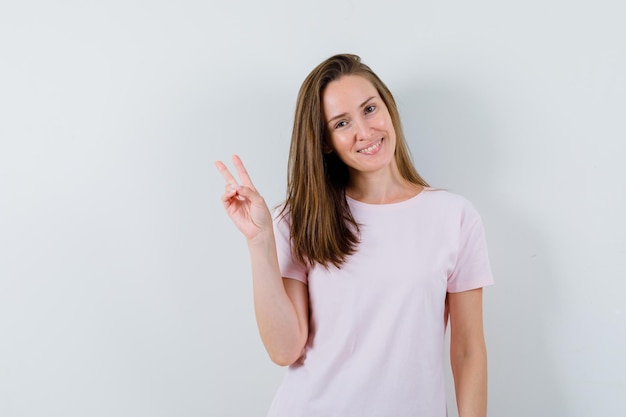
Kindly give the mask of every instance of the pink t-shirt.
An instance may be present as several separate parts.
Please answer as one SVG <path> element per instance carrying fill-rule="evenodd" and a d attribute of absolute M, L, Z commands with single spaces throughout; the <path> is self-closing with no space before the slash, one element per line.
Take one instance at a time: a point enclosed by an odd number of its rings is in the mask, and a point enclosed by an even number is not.
<path fill-rule="evenodd" d="M 415 197 L 399 203 L 380 205 L 367 204 L 348 199 L 353 216 L 361 226 L 361 240 L 356 251 L 341 268 L 316 266 L 308 269 L 291 257 L 288 217 L 274 220 L 279 262 L 282 276 L 308 283 L 310 305 L 310 334 L 302 357 L 289 368 L 271 406 L 268 417 L 446 417 L 444 370 L 445 301 L 447 292 L 460 292 L 493 284 L 482 223 L 479 214 L 466 199 L 446 191 L 427 188 Z"/>

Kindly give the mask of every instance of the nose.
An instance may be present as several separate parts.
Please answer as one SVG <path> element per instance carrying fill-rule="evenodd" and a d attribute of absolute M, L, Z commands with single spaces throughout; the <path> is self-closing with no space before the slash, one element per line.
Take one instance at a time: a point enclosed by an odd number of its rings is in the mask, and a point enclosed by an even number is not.
<path fill-rule="evenodd" d="M 366 140 L 370 139 L 372 132 L 370 125 L 367 120 L 363 119 L 364 118 L 359 118 L 353 122 L 354 130 L 357 140 Z"/>

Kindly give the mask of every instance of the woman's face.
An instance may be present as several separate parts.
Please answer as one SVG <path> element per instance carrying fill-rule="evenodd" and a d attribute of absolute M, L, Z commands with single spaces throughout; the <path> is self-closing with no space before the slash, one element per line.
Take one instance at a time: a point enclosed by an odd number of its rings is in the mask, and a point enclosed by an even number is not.
<path fill-rule="evenodd" d="M 373 84 L 366 78 L 356 75 L 347 75 L 329 83 L 324 91 L 322 98 L 323 111 L 327 129 L 329 133 L 328 141 L 325 145 L 328 151 L 335 152 L 340 159 L 349 167 L 350 176 L 383 172 L 396 165 L 394 157 L 396 142 L 395 130 L 388 110 Z"/>

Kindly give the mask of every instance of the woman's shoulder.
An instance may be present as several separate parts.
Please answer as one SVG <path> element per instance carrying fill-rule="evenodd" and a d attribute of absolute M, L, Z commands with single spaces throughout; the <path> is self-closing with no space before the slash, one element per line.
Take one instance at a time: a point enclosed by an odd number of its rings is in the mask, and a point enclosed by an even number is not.
<path fill-rule="evenodd" d="M 444 202 L 451 204 L 457 204 L 461 205 L 466 204 L 471 204 L 468 198 L 462 195 L 444 188 L 428 187 L 423 187 L 425 188 L 420 192 L 423 193 L 425 197 L 429 198 L 435 201 L 439 201 Z"/>
<path fill-rule="evenodd" d="M 288 207 L 284 201 L 273 208 L 272 216 L 274 223 L 282 223 L 291 224 L 291 217 L 289 212 Z"/>
<path fill-rule="evenodd" d="M 453 211 L 461 213 L 477 213 L 475 206 L 467 197 L 445 189 L 432 187 L 425 187 L 421 193 L 424 201 L 428 202 L 430 207 L 434 210 Z"/>

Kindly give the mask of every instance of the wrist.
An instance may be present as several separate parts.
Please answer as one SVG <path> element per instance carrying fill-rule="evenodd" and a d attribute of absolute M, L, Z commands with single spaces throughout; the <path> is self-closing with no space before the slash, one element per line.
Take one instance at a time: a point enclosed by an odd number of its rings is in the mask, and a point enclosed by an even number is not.
<path fill-rule="evenodd" d="M 266 230 L 262 230 L 253 236 L 247 239 L 247 243 L 250 248 L 255 248 L 261 246 L 265 246 L 269 244 L 275 245 L 274 235 L 273 228 L 267 228 Z"/>

